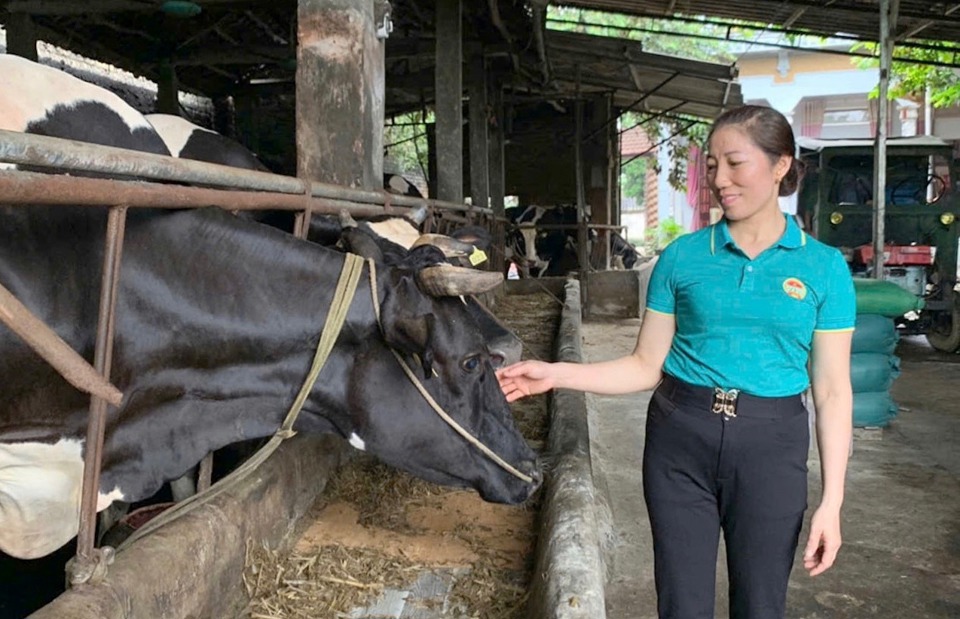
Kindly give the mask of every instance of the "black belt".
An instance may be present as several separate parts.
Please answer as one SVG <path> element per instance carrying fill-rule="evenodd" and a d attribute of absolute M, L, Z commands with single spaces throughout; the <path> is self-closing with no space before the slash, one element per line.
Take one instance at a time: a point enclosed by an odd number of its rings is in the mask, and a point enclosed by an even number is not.
<path fill-rule="evenodd" d="M 665 373 L 658 390 L 674 403 L 705 409 L 715 414 L 721 414 L 727 418 L 736 417 L 740 414 L 750 417 L 776 418 L 782 416 L 789 405 L 802 405 L 801 394 L 779 397 L 764 397 L 751 395 L 736 389 L 722 389 L 693 385 Z"/>

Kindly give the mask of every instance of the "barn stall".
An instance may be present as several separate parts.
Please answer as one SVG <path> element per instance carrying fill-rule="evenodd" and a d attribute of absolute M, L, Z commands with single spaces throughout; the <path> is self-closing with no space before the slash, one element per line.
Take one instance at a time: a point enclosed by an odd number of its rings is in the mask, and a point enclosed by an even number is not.
<path fill-rule="evenodd" d="M 158 24 L 150 4 L 130 2 L 89 2 L 80 13 L 66 3 L 12 2 L 3 5 L 11 50 L 29 54 L 37 35 L 157 80 L 157 109 L 181 113 L 177 90 L 207 94 L 213 103 L 213 124 L 253 145 L 275 169 L 298 177 L 261 175 L 171 159 L 140 160 L 133 156 L 2 135 L 4 161 L 37 167 L 65 168 L 76 162 L 98 174 L 131 173 L 138 177 L 203 185 L 190 187 L 2 173 L 0 190 L 4 203 L 74 203 L 170 208 L 215 205 L 232 210 L 270 208 L 331 213 L 346 208 L 360 216 L 429 204 L 436 229 L 485 221 L 496 237 L 491 269 L 503 264 L 502 223 L 504 196 L 509 193 L 530 201 L 577 203 L 581 235 L 592 225 L 615 230 L 617 114 L 624 109 L 707 115 L 738 96 L 729 68 L 646 55 L 638 47 L 602 37 L 545 32 L 541 6 L 528 13 L 522 3 L 490 3 L 485 7 L 443 1 L 428 10 L 398 1 L 389 16 L 367 2 L 299 2 L 264 8 L 230 2 L 178 3 L 201 7 L 199 21 L 173 19 L 168 12 Z M 111 590 L 80 583 L 38 616 L 129 616 L 131 607 L 155 616 L 221 616 L 259 588 L 256 576 L 278 567 L 276 549 L 290 547 L 299 516 L 308 511 L 330 474 L 345 458 L 343 444 L 296 437 L 241 485 L 193 513 L 126 546 L 108 569 Z M 602 596 L 589 485 L 576 396 L 558 395 L 545 449 L 556 469 L 545 488 L 545 510 L 515 536 L 540 539 L 534 579 L 530 579 L 532 557 L 511 566 L 515 581 L 494 583 L 493 590 L 523 591 L 534 608 L 563 608 L 574 616 L 601 617 Z M 431 125 L 431 192 L 444 200 L 424 202 L 375 192 L 381 173 L 381 117 L 420 108 L 431 101 L 437 121 Z M 572 296 L 562 282 L 510 283 L 514 292 L 552 290 L 549 296 L 534 296 L 536 306 L 571 304 L 570 313 L 633 311 L 633 275 L 596 275 L 581 267 L 582 295 L 597 302 L 580 310 L 580 286 Z M 78 555 L 88 562 L 98 554 L 91 544 L 94 518 L 88 515 Z M 319 43 L 332 37 L 352 51 L 332 61 Z M 144 565 L 159 565 L 156 579 L 142 580 Z M 461 110 L 465 73 L 469 108 Z M 347 590 L 367 581 L 333 576 L 348 581 Z M 612 305 L 603 296 L 611 291 L 622 298 Z M 575 354 L 576 344 L 561 344 L 566 355 Z M 538 44 L 519 46 L 531 32 Z M 580 485 L 563 485 L 570 472 Z M 510 306 L 510 296 L 490 304 Z M 383 482 L 388 495 L 397 482 Z M 568 325 L 566 342 L 576 340 Z"/>

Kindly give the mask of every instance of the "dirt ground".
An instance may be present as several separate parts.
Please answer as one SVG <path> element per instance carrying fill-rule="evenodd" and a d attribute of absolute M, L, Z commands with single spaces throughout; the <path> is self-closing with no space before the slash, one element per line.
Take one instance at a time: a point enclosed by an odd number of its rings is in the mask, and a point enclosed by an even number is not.
<path fill-rule="evenodd" d="M 905 338 L 896 351 L 902 359 L 902 374 L 891 389 L 901 412 L 884 430 L 856 430 L 849 468 L 843 517 L 844 544 L 835 568 L 813 579 L 801 569 L 794 569 L 790 584 L 787 616 L 793 619 L 955 619 L 960 616 L 960 448 L 960 355 L 945 355 L 932 350 L 922 338 Z M 613 533 L 607 554 L 608 585 L 606 590 L 608 619 L 644 619 L 656 617 L 651 542 L 641 486 L 641 461 L 645 415 L 650 393 L 619 397 L 588 396 L 594 475 L 601 492 L 607 497 L 613 519 Z M 631 352 L 640 320 L 584 324 L 584 359 L 599 361 Z M 722 550 L 718 561 L 717 618 L 727 618 L 726 578 Z M 818 456 L 815 447 L 810 452 L 810 506 L 817 506 L 820 489 Z"/>

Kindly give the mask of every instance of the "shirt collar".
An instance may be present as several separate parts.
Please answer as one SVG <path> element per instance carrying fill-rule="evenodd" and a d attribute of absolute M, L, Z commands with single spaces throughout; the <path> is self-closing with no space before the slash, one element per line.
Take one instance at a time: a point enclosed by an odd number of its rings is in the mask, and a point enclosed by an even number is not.
<path fill-rule="evenodd" d="M 800 229 L 794 217 L 784 213 L 786 220 L 786 228 L 783 234 L 779 240 L 775 245 L 790 249 L 800 248 L 806 244 L 806 233 Z M 711 234 L 710 243 L 711 255 L 715 255 L 718 248 L 720 248 L 735 244 L 730 235 L 726 219 L 723 218 L 711 227 Z"/>

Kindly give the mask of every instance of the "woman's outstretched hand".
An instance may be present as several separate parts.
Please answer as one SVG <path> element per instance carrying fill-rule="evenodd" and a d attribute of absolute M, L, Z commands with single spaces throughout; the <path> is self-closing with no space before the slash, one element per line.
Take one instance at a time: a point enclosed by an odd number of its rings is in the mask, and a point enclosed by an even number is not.
<path fill-rule="evenodd" d="M 529 360 L 520 362 L 499 370 L 496 373 L 500 386 L 508 402 L 512 402 L 521 398 L 546 392 L 556 386 L 556 365 L 540 361 Z"/>

